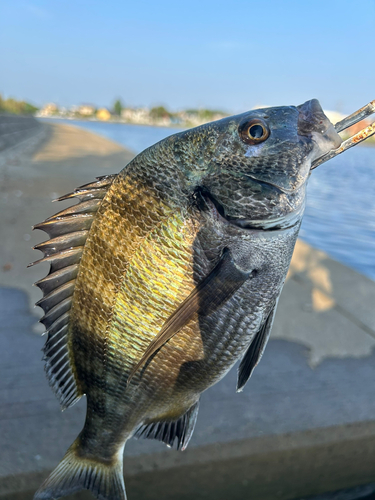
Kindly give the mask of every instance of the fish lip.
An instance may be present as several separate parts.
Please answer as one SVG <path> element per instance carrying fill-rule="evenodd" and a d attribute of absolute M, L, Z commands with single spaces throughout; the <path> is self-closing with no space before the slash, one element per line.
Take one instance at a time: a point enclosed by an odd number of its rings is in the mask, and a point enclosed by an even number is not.
<path fill-rule="evenodd" d="M 209 191 L 206 187 L 200 187 L 195 190 L 203 200 L 205 206 L 210 212 L 213 218 L 242 230 L 245 231 L 277 231 L 291 228 L 300 222 L 297 216 L 289 217 L 291 218 L 286 217 L 269 220 L 263 220 L 253 221 L 249 219 L 241 218 L 232 218 L 226 215 L 224 208 Z"/>
<path fill-rule="evenodd" d="M 303 136 L 309 136 L 313 132 L 317 132 L 323 134 L 327 131 L 331 123 L 324 113 L 318 100 L 316 99 L 312 99 L 296 107 L 299 113 L 297 125 L 297 131 L 298 135 Z"/>
<path fill-rule="evenodd" d="M 335 129 L 334 126 L 324 113 L 322 107 L 316 98 L 296 107 L 299 113 L 297 125 L 297 133 L 301 138 L 310 136 L 314 143 L 316 148 L 321 154 L 312 160 L 316 160 L 323 156 L 328 152 L 337 149 L 342 143 L 342 139 Z"/>

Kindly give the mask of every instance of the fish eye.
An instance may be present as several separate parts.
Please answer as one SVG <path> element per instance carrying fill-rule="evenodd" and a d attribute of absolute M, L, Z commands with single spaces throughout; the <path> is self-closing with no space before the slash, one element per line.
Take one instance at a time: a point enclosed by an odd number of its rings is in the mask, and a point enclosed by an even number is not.
<path fill-rule="evenodd" d="M 269 127 L 266 122 L 260 119 L 255 119 L 251 120 L 247 120 L 239 125 L 239 134 L 243 142 L 253 145 L 258 144 L 264 141 L 269 137 L 270 133 Z"/>

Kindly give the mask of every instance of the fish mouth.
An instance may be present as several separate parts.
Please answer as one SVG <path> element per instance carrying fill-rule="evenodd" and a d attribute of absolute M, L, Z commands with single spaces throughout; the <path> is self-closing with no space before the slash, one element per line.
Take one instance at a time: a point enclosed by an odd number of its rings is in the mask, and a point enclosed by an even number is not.
<path fill-rule="evenodd" d="M 342 139 L 331 122 L 326 116 L 318 100 L 316 99 L 312 99 L 297 107 L 299 113 L 297 125 L 297 132 L 299 136 L 306 136 L 311 137 L 315 145 L 312 161 L 333 150 L 339 148 L 342 142 Z"/>
<path fill-rule="evenodd" d="M 301 136 L 310 136 L 314 131 L 323 135 L 333 126 L 329 119 L 326 116 L 318 100 L 316 99 L 312 99 L 296 107 L 299 113 L 297 127 L 297 133 Z M 336 143 L 341 142 L 340 138 L 339 136 L 334 138 Z"/>
<path fill-rule="evenodd" d="M 198 208 L 203 211 L 209 211 L 213 218 L 229 224 L 243 230 L 260 231 L 273 231 L 290 228 L 299 223 L 301 216 L 300 211 L 294 213 L 289 215 L 266 220 L 257 220 L 244 218 L 232 217 L 226 214 L 223 205 L 211 194 L 207 188 L 199 186 L 195 189 L 194 196 Z M 302 207 L 302 213 L 304 208 Z"/>

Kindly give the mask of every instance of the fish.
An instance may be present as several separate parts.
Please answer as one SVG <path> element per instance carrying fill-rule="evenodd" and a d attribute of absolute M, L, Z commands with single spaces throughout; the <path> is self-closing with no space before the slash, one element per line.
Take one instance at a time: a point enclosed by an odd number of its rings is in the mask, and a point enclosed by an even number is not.
<path fill-rule="evenodd" d="M 172 135 L 140 153 L 117 174 L 100 177 L 60 198 L 79 202 L 33 227 L 47 232 L 50 239 L 35 246 L 45 255 L 38 262 L 50 263 L 50 273 L 36 283 L 45 296 L 36 304 L 44 309 L 43 323 L 48 334 L 44 349 L 45 369 L 49 383 L 64 410 L 86 395 L 87 411 L 84 427 L 61 461 L 35 494 L 35 500 L 60 498 L 86 488 L 100 500 L 126 500 L 123 470 L 123 453 L 126 442 L 132 437 L 154 439 L 181 450 L 185 450 L 194 431 L 201 394 L 224 377 L 239 359 L 237 391 L 241 392 L 261 358 L 266 347 L 304 212 L 307 184 L 313 163 L 340 146 L 343 141 L 315 98 L 298 106 L 282 106 L 251 110 Z"/>

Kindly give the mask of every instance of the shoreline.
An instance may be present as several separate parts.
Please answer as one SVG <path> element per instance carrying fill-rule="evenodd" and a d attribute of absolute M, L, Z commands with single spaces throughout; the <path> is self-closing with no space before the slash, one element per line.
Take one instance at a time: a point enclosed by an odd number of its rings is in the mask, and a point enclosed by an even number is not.
<path fill-rule="evenodd" d="M 191 129 L 209 122 L 204 123 L 199 125 L 177 124 L 172 124 L 166 125 L 150 123 L 143 123 L 127 122 L 119 120 L 110 120 L 106 121 L 97 119 L 86 119 L 82 117 L 78 119 L 74 118 L 62 117 L 42 117 L 34 116 L 35 119 L 43 121 L 48 122 L 48 120 L 68 120 L 71 122 L 86 122 L 90 123 L 113 124 L 130 125 L 134 126 L 145 127 L 152 127 L 166 129 L 180 129 L 181 131 Z M 375 147 L 375 137 L 373 136 L 359 144 L 360 147 Z M 345 137 L 344 140 L 345 140 L 349 137 Z"/>
<path fill-rule="evenodd" d="M 107 120 L 107 121 L 96 119 L 86 119 L 82 117 L 78 119 L 74 118 L 62 117 L 41 117 L 35 116 L 35 120 L 41 120 L 45 121 L 52 120 L 69 120 L 69 122 L 86 122 L 90 123 L 113 124 L 130 125 L 144 127 L 150 127 L 178 129 L 185 130 L 189 128 L 193 128 L 193 126 L 184 125 L 178 124 L 174 124 L 166 125 L 150 123 L 143 123 L 127 122 L 119 120 Z"/>

